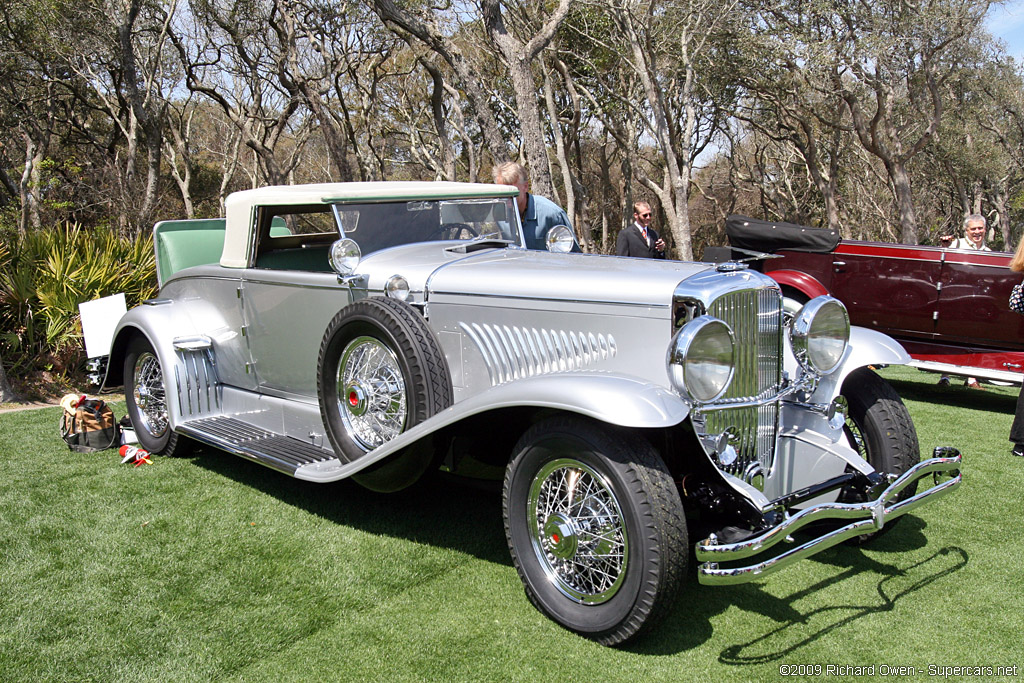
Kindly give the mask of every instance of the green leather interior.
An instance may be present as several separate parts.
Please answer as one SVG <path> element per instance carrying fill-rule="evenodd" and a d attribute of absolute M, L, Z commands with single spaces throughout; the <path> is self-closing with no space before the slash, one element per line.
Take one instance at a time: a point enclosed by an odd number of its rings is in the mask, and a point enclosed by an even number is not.
<path fill-rule="evenodd" d="M 154 226 L 154 236 L 157 264 L 158 284 L 162 285 L 174 273 L 189 267 L 219 262 L 224 246 L 226 219 L 207 219 L 163 221 Z M 330 245 L 318 245 L 308 248 L 282 249 L 263 254 L 259 257 L 256 267 L 280 270 L 298 270 L 314 272 L 328 272 L 332 271 L 328 258 Z M 270 230 L 271 237 L 285 237 L 291 234 L 281 217 L 274 217 Z"/>
<path fill-rule="evenodd" d="M 188 267 L 219 262 L 222 253 L 225 235 L 226 220 L 222 218 L 192 220 L 162 221 L 154 227 L 154 239 L 157 264 L 158 284 L 161 285 L 174 273 Z"/>
<path fill-rule="evenodd" d="M 319 245 L 307 248 L 300 248 L 284 249 L 262 254 L 257 258 L 256 267 L 277 270 L 297 270 L 311 272 L 331 272 L 332 268 L 329 261 L 329 245 Z"/>

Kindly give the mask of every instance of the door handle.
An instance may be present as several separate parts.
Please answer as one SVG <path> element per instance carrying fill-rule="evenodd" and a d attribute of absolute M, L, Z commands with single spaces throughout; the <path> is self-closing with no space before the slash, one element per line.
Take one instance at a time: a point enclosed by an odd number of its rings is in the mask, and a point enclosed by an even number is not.
<path fill-rule="evenodd" d="M 1022 367 L 1020 364 L 1007 362 L 1003 364 L 1003 367 L 1008 368 L 1016 369 L 1020 369 Z"/>
<path fill-rule="evenodd" d="M 834 261 L 832 266 L 836 268 L 841 267 L 847 265 L 845 261 Z"/>

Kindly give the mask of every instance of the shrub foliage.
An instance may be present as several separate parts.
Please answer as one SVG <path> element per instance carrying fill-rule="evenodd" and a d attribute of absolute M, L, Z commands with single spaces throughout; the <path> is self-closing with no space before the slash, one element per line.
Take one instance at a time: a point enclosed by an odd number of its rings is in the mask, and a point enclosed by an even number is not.
<path fill-rule="evenodd" d="M 80 368 L 85 358 L 78 304 L 123 291 L 130 308 L 156 293 L 155 259 L 151 236 L 125 237 L 106 227 L 85 229 L 76 224 L 62 224 L 48 229 L 6 234 L 0 242 L 0 353 L 10 374 L 47 370 L 67 376 Z"/>

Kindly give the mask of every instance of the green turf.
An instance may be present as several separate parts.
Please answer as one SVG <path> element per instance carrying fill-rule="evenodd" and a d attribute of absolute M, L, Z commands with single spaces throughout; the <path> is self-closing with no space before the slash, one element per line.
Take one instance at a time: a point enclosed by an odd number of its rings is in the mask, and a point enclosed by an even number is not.
<path fill-rule="evenodd" d="M 756 584 L 717 588 L 698 586 L 691 569 L 680 600 L 665 623 L 626 649 L 607 649 L 567 632 L 539 614 L 527 601 L 505 548 L 499 494 L 440 484 L 412 494 L 376 495 L 344 482 L 325 486 L 298 481 L 211 449 L 180 459 L 157 458 L 152 466 L 121 466 L 115 453 L 69 454 L 57 435 L 58 408 L 0 414 L 0 681 L 368 680 L 679 681 L 780 680 L 780 665 L 823 666 L 856 666 L 907 666 L 922 669 L 904 680 L 930 680 L 928 666 L 1024 666 L 1024 545 L 1021 541 L 1024 460 L 1009 455 L 1008 433 L 1016 396 L 1015 388 L 937 388 L 934 376 L 899 367 L 883 370 L 905 398 L 916 421 L 924 456 L 940 443 L 963 450 L 965 484 L 953 494 L 904 518 L 901 524 L 868 548 L 837 547 Z M 830 680 L 858 680 L 855 669 Z"/>

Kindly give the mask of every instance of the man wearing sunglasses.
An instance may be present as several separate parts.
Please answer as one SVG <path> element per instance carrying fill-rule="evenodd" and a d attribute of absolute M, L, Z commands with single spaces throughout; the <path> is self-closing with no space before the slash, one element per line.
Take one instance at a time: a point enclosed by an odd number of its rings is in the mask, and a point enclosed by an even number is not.
<path fill-rule="evenodd" d="M 621 256 L 656 258 L 665 259 L 665 242 L 650 225 L 652 220 L 652 211 L 650 205 L 645 202 L 634 203 L 633 224 L 622 230 L 619 234 L 616 246 L 616 255 Z"/>

